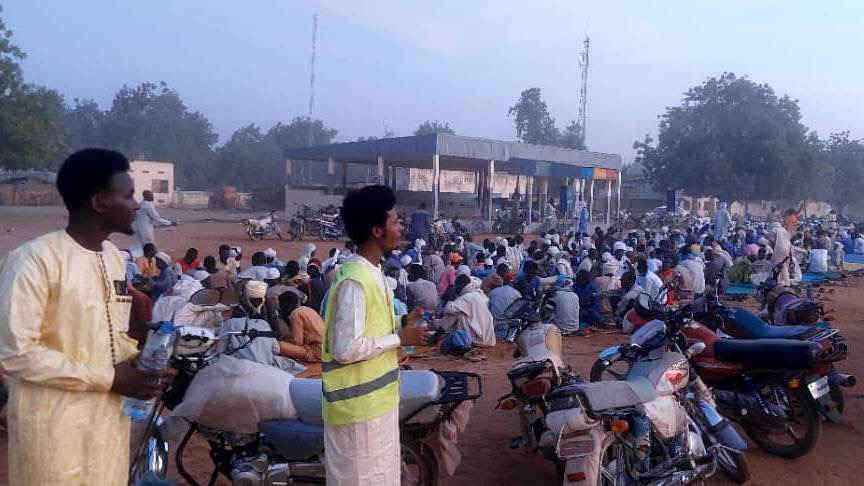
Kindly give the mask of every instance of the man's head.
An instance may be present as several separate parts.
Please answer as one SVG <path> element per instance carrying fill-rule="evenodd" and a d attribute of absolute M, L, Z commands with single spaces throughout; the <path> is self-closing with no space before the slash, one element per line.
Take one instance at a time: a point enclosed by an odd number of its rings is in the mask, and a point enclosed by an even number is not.
<path fill-rule="evenodd" d="M 299 264 L 296 260 L 291 260 L 286 263 L 285 268 L 285 276 L 289 278 L 296 277 L 300 269 Z"/>
<path fill-rule="evenodd" d="M 398 215 L 395 210 L 396 199 L 395 194 L 388 186 L 376 185 L 349 192 L 344 199 L 340 212 L 347 233 L 351 240 L 358 246 L 370 244 L 377 246 L 383 252 L 397 248 L 402 232 L 402 226 L 399 222 Z"/>
<path fill-rule="evenodd" d="M 229 245 L 225 244 L 223 244 L 219 246 L 218 253 L 220 260 L 224 262 L 229 258 L 231 253 L 231 249 Z"/>
<path fill-rule="evenodd" d="M 63 163 L 57 175 L 57 187 L 71 217 L 93 219 L 108 233 L 116 232 L 133 235 L 132 223 L 138 204 L 134 197 L 134 183 L 128 172 L 130 167 L 127 158 L 118 152 L 104 149 L 84 149 L 69 156 Z"/>
<path fill-rule="evenodd" d="M 536 262 L 532 260 L 528 260 L 524 265 L 523 269 L 524 275 L 525 273 L 526 278 L 533 278 L 538 272 L 538 266 Z"/>
<path fill-rule="evenodd" d="M 217 272 L 216 263 L 216 259 L 212 256 L 206 256 L 203 262 L 204 267 L 207 272 L 212 274 Z"/>
<path fill-rule="evenodd" d="M 475 259 L 476 260 L 476 264 L 482 264 L 484 263 L 486 259 L 486 255 L 482 252 L 478 252 Z"/>
<path fill-rule="evenodd" d="M 143 255 L 148 258 L 153 258 L 157 252 L 157 250 L 154 244 L 150 243 L 147 243 L 143 245 Z"/>
<path fill-rule="evenodd" d="M 155 255 L 155 260 L 157 268 L 161 271 L 168 267 L 172 264 L 171 257 L 167 254 L 163 252 L 157 252 Z"/>
<path fill-rule="evenodd" d="M 251 261 L 253 266 L 262 266 L 266 264 L 267 260 L 265 255 L 264 252 L 255 252 L 252 256 L 252 257 Z"/>
<path fill-rule="evenodd" d="M 300 305 L 299 298 L 295 292 L 291 291 L 285 291 L 279 295 L 279 314 L 283 319 L 287 319 L 293 311 L 297 309 Z"/>
<path fill-rule="evenodd" d="M 407 270 L 408 274 L 408 280 L 411 282 L 421 279 L 427 279 L 427 274 L 423 266 L 418 264 L 410 264 Z"/>
<path fill-rule="evenodd" d="M 244 291 L 247 303 L 256 313 L 262 313 L 264 302 L 268 286 L 264 281 L 250 280 L 245 285 Z"/>
<path fill-rule="evenodd" d="M 143 199 L 149 202 L 153 202 L 154 198 L 152 191 L 148 190 L 143 190 L 142 195 Z"/>
<path fill-rule="evenodd" d="M 186 252 L 184 258 L 184 260 L 188 263 L 194 262 L 198 257 L 198 250 L 195 248 L 189 248 Z"/>
<path fill-rule="evenodd" d="M 645 259 L 641 258 L 637 260 L 637 270 L 641 276 L 647 274 L 648 270 L 647 262 Z M 622 284 L 623 282 L 623 276 L 622 278 Z"/>
<path fill-rule="evenodd" d="M 635 285 L 636 281 L 636 274 L 632 271 L 628 271 L 622 275 L 621 280 L 621 285 L 625 290 L 629 290 Z"/>
<path fill-rule="evenodd" d="M 496 273 L 503 278 L 509 273 L 510 273 L 510 268 L 508 264 L 506 263 L 500 263 L 496 268 Z"/>

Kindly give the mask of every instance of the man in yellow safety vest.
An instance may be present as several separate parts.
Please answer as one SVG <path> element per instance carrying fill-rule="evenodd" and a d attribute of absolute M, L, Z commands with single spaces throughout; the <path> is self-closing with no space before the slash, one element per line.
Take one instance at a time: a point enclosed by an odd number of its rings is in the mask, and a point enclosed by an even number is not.
<path fill-rule="evenodd" d="M 394 315 L 393 296 L 379 265 L 384 253 L 397 247 L 402 231 L 395 208 L 395 194 L 387 186 L 370 186 L 349 193 L 344 199 L 341 214 L 347 234 L 359 250 L 339 268 L 325 305 L 324 339 L 322 344 L 323 414 L 325 425 L 325 462 L 328 485 L 400 485 L 399 396 L 399 370 L 397 352 L 400 345 L 423 345 L 426 340 L 425 330 L 413 326 L 423 313 L 420 307 L 400 319 Z"/>

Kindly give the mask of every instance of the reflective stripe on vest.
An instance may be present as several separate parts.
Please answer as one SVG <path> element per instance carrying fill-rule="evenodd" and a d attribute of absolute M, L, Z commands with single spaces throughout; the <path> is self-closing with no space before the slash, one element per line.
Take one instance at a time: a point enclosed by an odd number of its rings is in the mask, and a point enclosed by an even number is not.
<path fill-rule="evenodd" d="M 378 378 L 368 382 L 337 390 L 331 391 L 323 391 L 325 399 L 329 402 L 334 402 L 354 398 L 371 393 L 399 379 L 399 369 L 395 368 Z"/>

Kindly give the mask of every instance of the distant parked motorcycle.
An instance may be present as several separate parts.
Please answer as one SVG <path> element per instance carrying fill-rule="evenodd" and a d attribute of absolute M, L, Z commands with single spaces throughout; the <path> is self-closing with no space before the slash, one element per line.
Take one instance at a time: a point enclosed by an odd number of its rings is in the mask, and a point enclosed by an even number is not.
<path fill-rule="evenodd" d="M 812 325 L 825 320 L 825 312 L 821 303 L 812 298 L 809 287 L 807 297 L 801 298 L 793 289 L 778 285 L 778 278 L 782 267 L 790 257 L 788 257 L 773 267 L 771 275 L 758 285 L 754 298 L 759 302 L 764 312 L 765 320 L 775 325 Z"/>
<path fill-rule="evenodd" d="M 274 234 L 281 240 L 283 237 L 281 229 L 276 221 L 276 212 L 271 210 L 266 216 L 256 219 L 252 218 L 248 218 L 241 221 L 244 231 L 251 240 L 260 240 L 267 236 Z"/>

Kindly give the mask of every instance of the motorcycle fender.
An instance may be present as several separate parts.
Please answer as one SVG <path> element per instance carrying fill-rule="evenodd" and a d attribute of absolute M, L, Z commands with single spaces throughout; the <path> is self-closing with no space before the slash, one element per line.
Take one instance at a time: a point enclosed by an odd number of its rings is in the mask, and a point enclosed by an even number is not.
<path fill-rule="evenodd" d="M 559 435 L 563 433 L 567 433 L 584 430 L 597 426 L 599 422 L 592 420 L 585 414 L 584 409 L 576 407 L 568 409 L 550 412 L 545 419 L 546 425 L 554 434 Z"/>
<path fill-rule="evenodd" d="M 600 444 L 612 433 L 606 431 L 601 427 L 594 427 L 591 431 L 591 436 L 594 443 L 594 448 L 590 453 L 580 456 L 565 459 L 563 486 L 580 486 L 595 485 L 599 483 L 600 458 L 601 452 Z"/>

